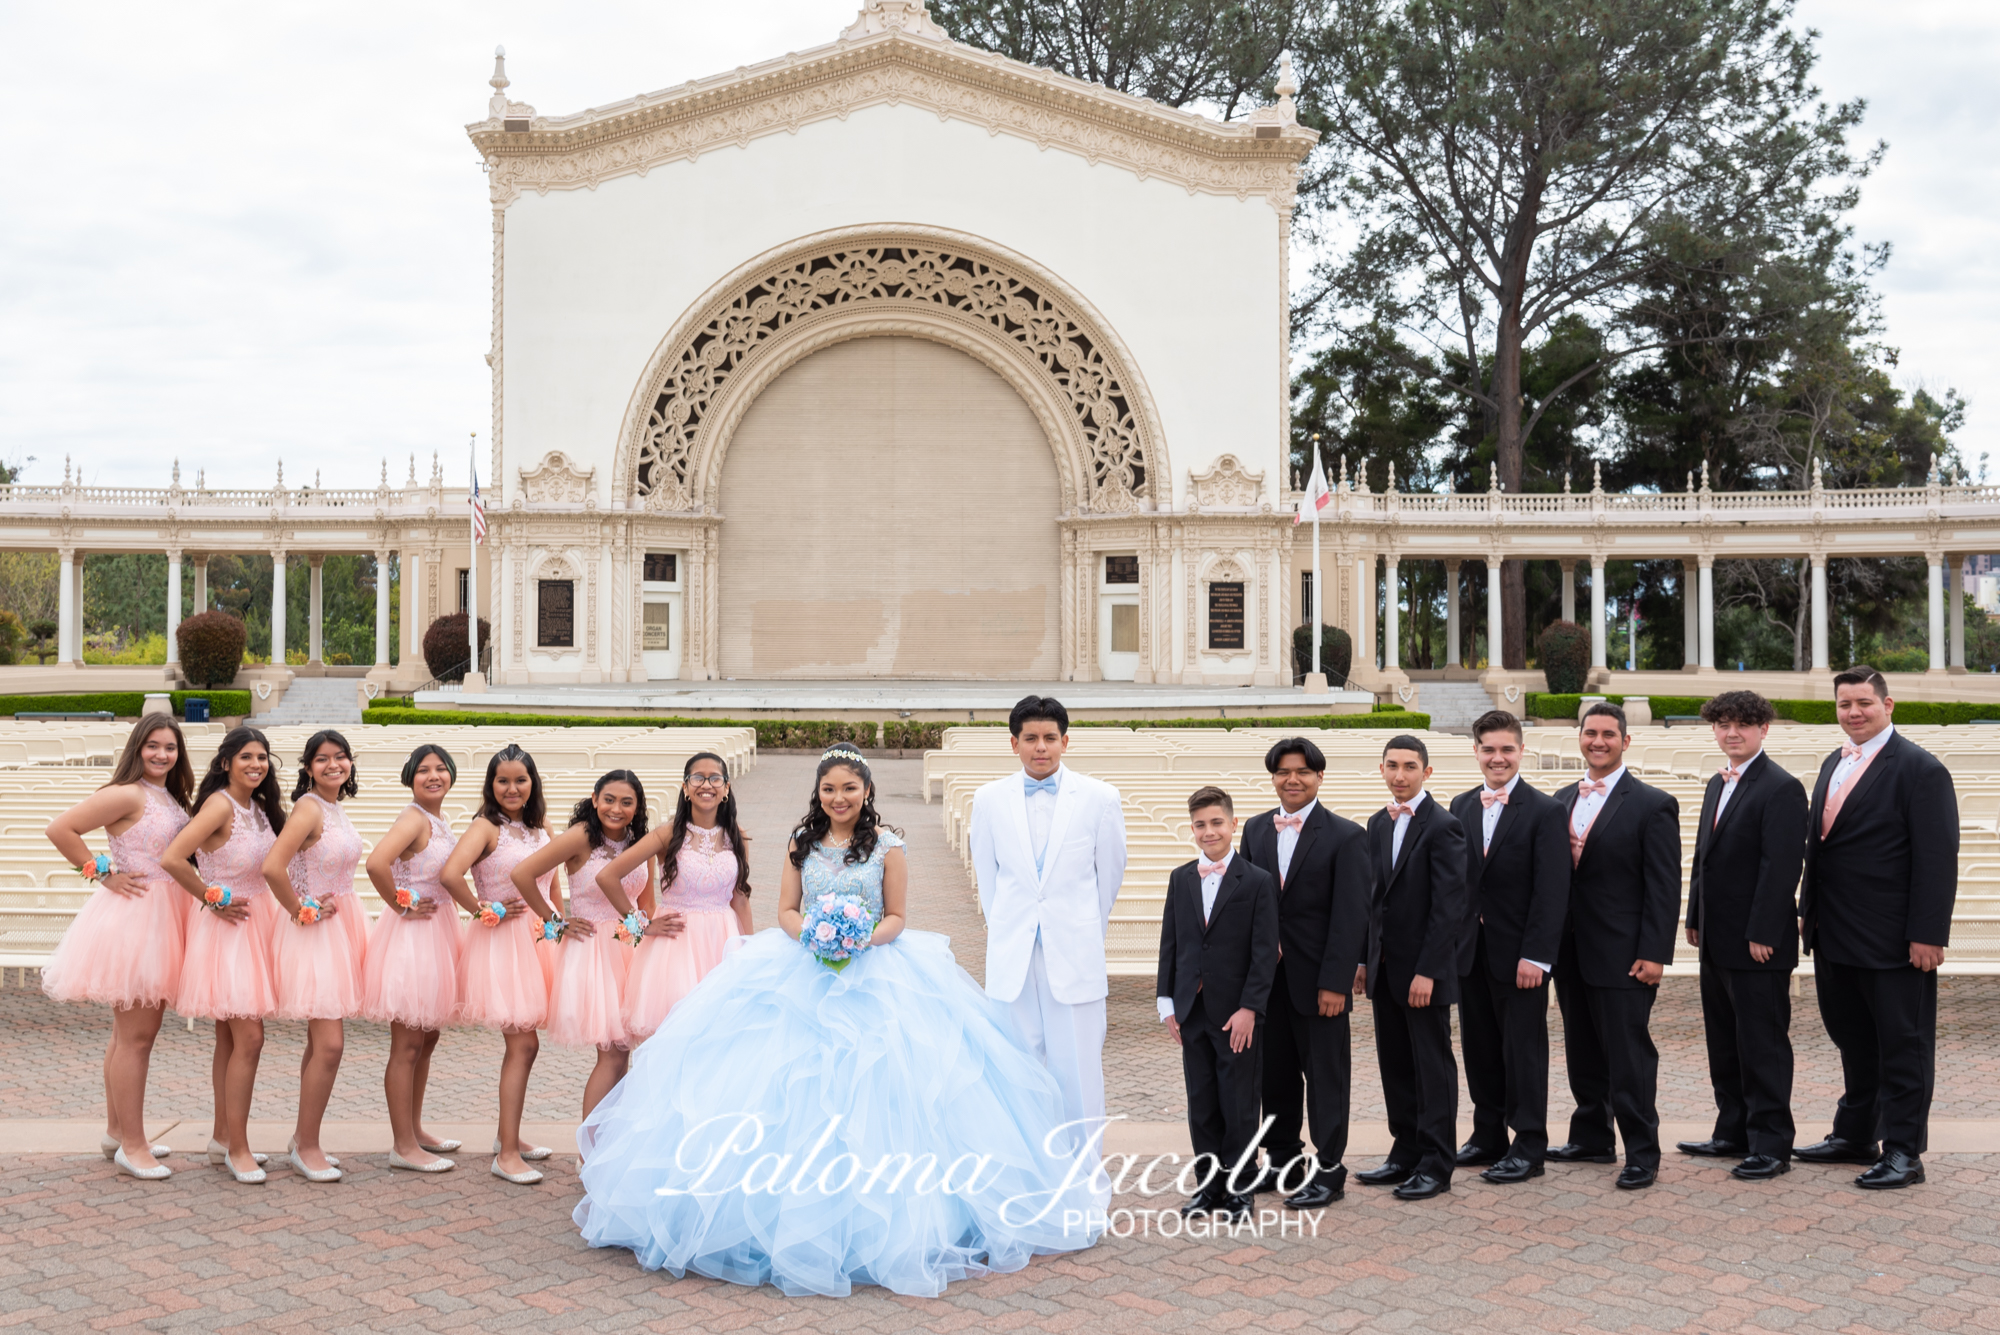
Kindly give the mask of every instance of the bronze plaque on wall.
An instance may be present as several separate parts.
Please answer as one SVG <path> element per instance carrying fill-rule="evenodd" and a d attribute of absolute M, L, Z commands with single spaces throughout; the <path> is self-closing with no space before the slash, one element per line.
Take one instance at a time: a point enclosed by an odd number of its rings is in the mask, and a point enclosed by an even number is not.
<path fill-rule="evenodd" d="M 643 561 L 643 580 L 649 582 L 677 582 L 677 553 L 645 553 Z"/>
<path fill-rule="evenodd" d="M 1244 600 L 1244 582 L 1216 582 L 1208 584 L 1208 647 L 1212 650 L 1243 650 L 1245 645 Z"/>
<path fill-rule="evenodd" d="M 538 584 L 537 629 L 537 647 L 574 647 L 574 582 L 562 580 L 540 580 Z"/>

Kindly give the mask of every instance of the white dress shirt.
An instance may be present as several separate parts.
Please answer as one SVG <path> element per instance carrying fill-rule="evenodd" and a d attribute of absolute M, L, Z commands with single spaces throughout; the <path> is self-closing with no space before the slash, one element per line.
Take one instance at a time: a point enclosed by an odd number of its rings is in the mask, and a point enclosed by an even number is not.
<path fill-rule="evenodd" d="M 1622 764 L 1603 780 L 1604 790 L 1600 793 L 1579 793 L 1571 817 L 1572 834 L 1580 837 L 1585 834 L 1619 782 L 1626 775 L 1626 767 Z"/>
<path fill-rule="evenodd" d="M 1860 745 L 1861 756 L 1857 758 L 1844 756 L 1837 765 L 1830 779 L 1827 794 L 1829 802 L 1851 775 L 1864 761 L 1872 759 L 1894 734 L 1894 725 L 1890 724 L 1873 738 Z"/>
<path fill-rule="evenodd" d="M 1420 807 L 1427 796 L 1427 792 L 1420 789 L 1417 795 L 1408 803 L 1409 813 L 1396 818 L 1392 840 L 1392 868 L 1399 859 L 1402 846 L 1416 810 Z"/>
<path fill-rule="evenodd" d="M 1234 857 L 1233 850 L 1224 857 L 1217 870 L 1202 878 L 1201 883 L 1203 920 L 1205 925 L 1210 920 L 1220 885 Z M 1168 996 L 1158 996 L 1156 1000 L 1159 1015 L 1162 1022 L 1173 1015 L 1175 1009 L 1173 999 Z M 1201 860 L 1205 863 L 1206 859 L 1204 855 Z"/>
<path fill-rule="evenodd" d="M 1303 823 L 1297 828 L 1277 829 L 1276 848 L 1280 884 L 1288 877 L 1290 864 L 1303 830 Z M 1287 816 L 1295 815 L 1308 819 L 1317 802 L 1310 801 L 1296 812 L 1284 809 L 1281 802 L 1280 811 Z"/>
<path fill-rule="evenodd" d="M 1483 850 L 1489 850 L 1499 820 L 1505 808 L 1505 804 L 1496 803 L 1483 806 L 1482 816 Z M 1504 791 L 1510 799 L 1520 780 L 1518 773 L 1499 791 Z"/>
<path fill-rule="evenodd" d="M 1038 872 L 1042 869 L 1058 793 L 1045 790 L 1038 790 L 1026 795 L 1026 809 L 1031 845 Z M 1059 787 L 1063 771 L 1059 766 L 1052 777 Z"/>
<path fill-rule="evenodd" d="M 1730 798 L 1735 791 L 1740 780 L 1740 775 L 1764 753 L 1761 747 L 1758 752 L 1740 765 L 1733 765 L 1739 777 L 1725 780 L 1724 786 L 1719 796 L 1713 821 L 1718 822 Z"/>

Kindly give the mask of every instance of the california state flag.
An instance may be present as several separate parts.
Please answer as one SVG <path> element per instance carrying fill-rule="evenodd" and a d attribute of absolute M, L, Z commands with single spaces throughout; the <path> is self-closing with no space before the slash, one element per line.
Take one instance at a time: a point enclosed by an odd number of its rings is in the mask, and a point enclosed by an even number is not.
<path fill-rule="evenodd" d="M 1311 477 L 1299 501 L 1295 524 L 1308 522 L 1315 519 L 1320 511 L 1327 507 L 1331 499 L 1331 494 L 1318 453 L 1315 448 Z"/>

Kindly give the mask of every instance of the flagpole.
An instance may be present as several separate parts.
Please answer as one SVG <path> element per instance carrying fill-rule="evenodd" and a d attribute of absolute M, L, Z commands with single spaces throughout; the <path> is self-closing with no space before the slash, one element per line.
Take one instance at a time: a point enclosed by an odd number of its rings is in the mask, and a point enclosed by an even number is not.
<path fill-rule="evenodd" d="M 1312 648 L 1311 658 L 1312 674 L 1322 674 L 1321 649 L 1323 638 L 1323 605 L 1324 599 L 1321 569 L 1319 507 L 1315 499 L 1312 536 L 1313 548 Z M 1316 471 L 1321 467 L 1319 456 L 1319 437 L 1316 432 L 1312 438 L 1313 462 Z"/>

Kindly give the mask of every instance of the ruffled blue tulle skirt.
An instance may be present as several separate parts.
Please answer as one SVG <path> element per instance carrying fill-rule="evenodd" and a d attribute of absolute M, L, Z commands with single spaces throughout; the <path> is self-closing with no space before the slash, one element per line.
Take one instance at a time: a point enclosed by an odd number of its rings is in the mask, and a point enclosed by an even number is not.
<path fill-rule="evenodd" d="M 991 1000 L 957 964 L 943 935 L 907 931 L 833 973 L 781 930 L 761 932 L 719 964 L 633 1055 L 628 1072 L 579 1130 L 586 1195 L 573 1217 L 591 1246 L 630 1248 L 642 1266 L 806 1294 L 847 1295 L 854 1284 L 874 1284 L 908 1295 L 935 1296 L 951 1281 L 992 1271 L 1017 1272 L 1035 1255 L 1081 1250 L 1095 1242 L 1102 1228 L 1101 1196 L 1093 1197 L 1097 1129 L 1064 1129 L 1058 1087 L 1018 1037 L 1007 1007 Z"/>

